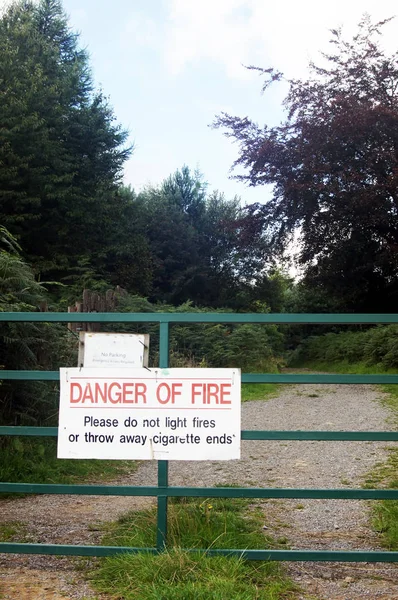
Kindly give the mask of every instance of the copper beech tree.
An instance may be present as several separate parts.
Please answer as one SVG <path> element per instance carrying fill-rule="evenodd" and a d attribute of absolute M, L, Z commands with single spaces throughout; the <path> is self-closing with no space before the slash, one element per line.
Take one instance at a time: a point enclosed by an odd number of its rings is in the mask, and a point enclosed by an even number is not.
<path fill-rule="evenodd" d="M 341 30 L 331 30 L 330 52 L 322 54 L 322 66 L 310 64 L 310 78 L 289 80 L 289 91 L 284 101 L 286 120 L 277 127 L 259 126 L 248 118 L 235 117 L 222 112 L 213 125 L 226 129 L 226 134 L 239 144 L 239 155 L 232 168 L 244 167 L 244 173 L 235 176 L 253 186 L 270 184 L 274 187 L 271 199 L 263 205 L 252 205 L 253 218 L 260 219 L 276 250 L 286 249 L 295 231 L 299 238 L 299 261 L 304 269 L 306 284 L 337 299 L 338 308 L 345 310 L 396 310 L 398 296 L 398 52 L 388 56 L 381 46 L 383 27 L 390 19 L 375 24 L 365 15 L 353 40 L 345 40 Z M 265 75 L 264 91 L 270 85 L 284 78 L 277 70 L 249 67 Z"/>

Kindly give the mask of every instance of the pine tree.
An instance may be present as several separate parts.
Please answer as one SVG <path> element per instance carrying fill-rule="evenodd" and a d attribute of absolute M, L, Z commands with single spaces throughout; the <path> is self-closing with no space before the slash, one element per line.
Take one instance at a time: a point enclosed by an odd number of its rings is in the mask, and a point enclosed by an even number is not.
<path fill-rule="evenodd" d="M 112 110 L 100 92 L 95 92 L 89 67 L 87 53 L 78 47 L 78 36 L 71 31 L 59 0 L 42 0 L 38 5 L 26 0 L 13 5 L 3 14 L 0 24 L 0 221 L 17 237 L 36 272 L 46 278 L 61 279 L 72 272 L 82 259 L 93 260 L 92 240 L 104 226 L 100 219 L 109 210 L 109 206 L 118 202 L 116 192 L 123 164 L 132 149 L 124 147 L 127 135 L 115 121 Z"/>

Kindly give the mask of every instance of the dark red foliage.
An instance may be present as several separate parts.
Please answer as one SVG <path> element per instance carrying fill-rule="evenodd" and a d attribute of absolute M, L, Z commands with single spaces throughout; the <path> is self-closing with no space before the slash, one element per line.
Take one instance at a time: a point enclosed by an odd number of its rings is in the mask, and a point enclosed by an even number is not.
<path fill-rule="evenodd" d="M 253 208 L 256 220 L 261 212 L 262 226 L 271 236 L 275 249 L 286 249 L 294 231 L 300 234 L 300 263 L 304 265 L 307 280 L 341 296 L 347 308 L 373 310 L 392 309 L 398 298 L 398 134 L 398 53 L 388 57 L 379 46 L 378 39 L 385 21 L 373 25 L 368 17 L 364 17 L 353 40 L 346 41 L 339 30 L 332 30 L 332 53 L 323 55 L 325 67 L 311 64 L 311 77 L 307 80 L 289 80 L 289 92 L 283 104 L 288 113 L 285 122 L 277 127 L 260 127 L 248 118 L 233 117 L 223 112 L 216 120 L 213 126 L 227 129 L 226 134 L 239 143 L 239 156 L 232 167 L 244 167 L 245 174 L 235 176 L 252 186 L 271 184 L 273 188 L 272 198 L 263 206 Z M 268 77 L 264 88 L 283 77 L 277 71 L 258 69 Z"/>

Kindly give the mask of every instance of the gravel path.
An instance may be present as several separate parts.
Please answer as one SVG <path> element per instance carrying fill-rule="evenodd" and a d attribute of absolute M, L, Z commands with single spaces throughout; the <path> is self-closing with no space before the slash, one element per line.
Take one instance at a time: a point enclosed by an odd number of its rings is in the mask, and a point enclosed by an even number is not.
<path fill-rule="evenodd" d="M 196 463 L 170 462 L 170 485 L 210 486 L 222 483 L 252 486 L 341 488 L 360 486 L 363 477 L 375 464 L 385 460 L 387 455 L 386 443 L 368 442 L 297 442 L 247 441 L 242 444 L 243 455 L 241 461 Z M 256 401 L 243 404 L 242 429 L 311 430 L 391 430 L 388 411 L 378 400 L 383 394 L 374 387 L 357 385 L 291 385 L 284 388 L 278 397 L 265 402 Z M 369 503 L 365 501 L 344 500 L 269 500 L 261 503 L 264 508 L 264 523 L 268 533 L 277 538 L 285 538 L 292 549 L 379 549 L 379 540 L 369 527 Z M 148 506 L 154 500 L 146 498 L 53 496 L 38 496 L 0 502 L 0 522 L 19 521 L 25 523 L 28 539 L 42 543 L 91 544 L 98 542 L 100 535 L 95 523 L 111 520 L 130 509 L 137 509 Z M 386 564 L 291 563 L 288 568 L 291 577 L 301 585 L 304 591 L 298 598 L 314 598 L 321 600 L 398 599 L 398 566 Z M 15 600 L 49 600 L 95 598 L 76 570 L 76 559 L 54 557 L 1 555 L 0 560 L 0 597 Z M 156 484 L 156 463 L 143 462 L 137 471 L 114 483 L 129 485 Z"/>

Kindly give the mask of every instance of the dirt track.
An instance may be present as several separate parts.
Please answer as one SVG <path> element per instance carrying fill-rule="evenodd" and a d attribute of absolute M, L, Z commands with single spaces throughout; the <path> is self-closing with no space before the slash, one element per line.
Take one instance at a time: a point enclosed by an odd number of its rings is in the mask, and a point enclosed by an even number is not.
<path fill-rule="evenodd" d="M 386 444 L 373 442 L 260 442 L 243 442 L 243 456 L 240 461 L 199 463 L 175 462 L 170 464 L 170 485 L 210 486 L 219 483 L 234 483 L 248 486 L 344 488 L 360 486 L 364 475 L 378 462 L 385 460 L 387 453 Z M 257 401 L 244 404 L 242 428 L 247 429 L 360 430 L 389 430 L 388 413 L 378 400 L 382 393 L 370 386 L 326 385 L 286 386 L 278 397 L 265 402 Z M 321 500 L 269 500 L 264 503 L 264 523 L 268 533 L 278 538 L 285 537 L 290 548 L 343 549 L 379 549 L 379 539 L 369 526 L 369 503 L 365 501 Z M 100 534 L 95 523 L 110 520 L 130 509 L 139 509 L 154 501 L 146 498 L 53 496 L 37 496 L 0 502 L 0 521 L 18 521 L 25 524 L 25 539 L 42 543 L 93 544 L 99 541 Z M 395 565 L 311 563 L 292 563 L 288 568 L 290 574 L 304 589 L 296 598 L 316 598 L 320 600 L 360 600 L 364 598 L 383 600 L 398 598 L 398 571 Z M 56 557 L 3 555 L 0 564 L 0 597 L 12 600 L 29 599 L 36 600 L 92 598 L 96 597 L 82 577 L 74 559 Z M 143 461 L 136 472 L 115 482 L 119 484 L 156 484 L 156 463 Z"/>

